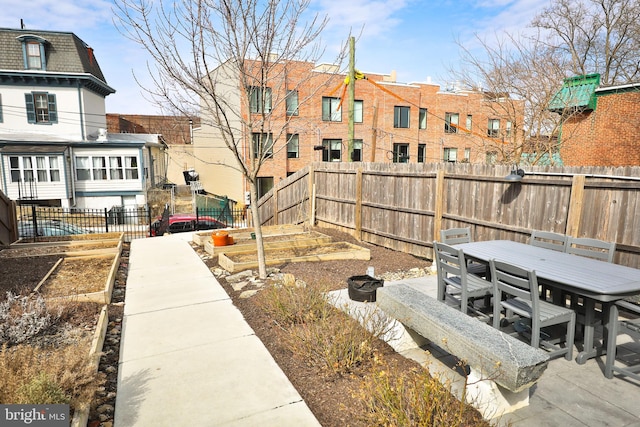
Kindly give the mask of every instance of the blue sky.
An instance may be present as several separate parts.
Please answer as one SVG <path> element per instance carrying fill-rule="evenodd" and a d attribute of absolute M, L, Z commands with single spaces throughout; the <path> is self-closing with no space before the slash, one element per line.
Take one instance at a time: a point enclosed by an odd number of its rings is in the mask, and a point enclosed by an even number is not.
<path fill-rule="evenodd" d="M 426 81 L 429 76 L 436 83 L 444 85 L 447 81 L 447 68 L 456 65 L 460 52 L 454 40 L 459 39 L 467 46 L 473 46 L 475 33 L 491 38 L 503 31 L 517 32 L 526 30 L 526 24 L 549 2 L 536 0 L 379 0 L 311 0 L 312 9 L 329 15 L 329 24 L 322 36 L 327 46 L 327 53 L 346 39 L 352 27 L 355 34 L 363 30 L 356 44 L 356 67 L 364 72 L 389 73 L 394 69 L 400 82 Z M 139 47 L 120 34 L 114 25 L 113 2 L 106 0 L 29 0 L 28 5 L 22 0 L 1 0 L 3 12 L 0 16 L 0 28 L 20 28 L 20 18 L 24 20 L 26 28 L 73 32 L 93 48 L 108 84 L 118 91 L 106 98 L 107 113 L 160 114 L 159 110 L 142 96 L 142 92 L 133 75 L 143 84 L 150 84 L 146 69 L 146 55 Z"/>

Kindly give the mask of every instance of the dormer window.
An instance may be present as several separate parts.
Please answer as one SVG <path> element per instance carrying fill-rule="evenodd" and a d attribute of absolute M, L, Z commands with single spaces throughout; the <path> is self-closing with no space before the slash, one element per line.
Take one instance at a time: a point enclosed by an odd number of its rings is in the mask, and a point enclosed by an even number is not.
<path fill-rule="evenodd" d="M 46 70 L 46 62 L 45 49 L 47 42 L 47 40 L 41 37 L 34 35 L 24 35 L 17 38 L 23 45 L 23 53 L 25 69 L 32 70 Z"/>
<path fill-rule="evenodd" d="M 42 69 L 41 43 L 29 42 L 26 45 L 27 67 L 29 69 L 38 69 L 38 70 Z"/>

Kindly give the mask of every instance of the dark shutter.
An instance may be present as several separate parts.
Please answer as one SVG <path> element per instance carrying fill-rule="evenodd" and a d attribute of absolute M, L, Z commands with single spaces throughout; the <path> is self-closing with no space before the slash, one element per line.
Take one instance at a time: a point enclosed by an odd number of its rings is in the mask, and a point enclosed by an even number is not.
<path fill-rule="evenodd" d="M 58 119 L 57 115 L 56 100 L 56 96 L 53 94 L 49 94 L 47 95 L 48 99 L 48 104 L 49 122 L 52 123 L 57 123 Z"/>
<path fill-rule="evenodd" d="M 27 117 L 28 123 L 36 123 L 35 107 L 33 94 L 29 93 L 28 92 L 25 96 L 26 105 Z"/>

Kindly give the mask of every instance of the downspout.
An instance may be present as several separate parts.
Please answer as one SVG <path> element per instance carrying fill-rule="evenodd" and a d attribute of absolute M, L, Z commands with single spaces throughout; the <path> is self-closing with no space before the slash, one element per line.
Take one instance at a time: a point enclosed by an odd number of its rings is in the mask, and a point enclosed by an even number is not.
<path fill-rule="evenodd" d="M 75 175 L 76 171 L 74 161 L 73 148 L 69 146 L 69 154 L 68 163 L 70 174 L 71 185 L 72 197 L 72 207 L 76 207 L 76 194 Z"/>
<path fill-rule="evenodd" d="M 79 114 L 80 120 L 81 135 L 81 138 L 84 142 L 85 138 L 84 119 L 83 114 L 84 116 L 83 109 L 82 98 L 81 85 L 79 80 L 77 84 L 78 90 Z"/>

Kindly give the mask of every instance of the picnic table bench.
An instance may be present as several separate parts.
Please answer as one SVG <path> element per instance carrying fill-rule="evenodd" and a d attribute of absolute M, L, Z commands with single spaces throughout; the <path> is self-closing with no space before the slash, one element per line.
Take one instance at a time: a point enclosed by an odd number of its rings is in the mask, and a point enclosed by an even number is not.
<path fill-rule="evenodd" d="M 542 349 L 532 347 L 514 337 L 497 330 L 485 323 L 441 302 L 406 284 L 401 283 L 377 289 L 377 306 L 388 315 L 395 319 L 411 331 L 410 335 L 417 334 L 462 361 L 470 370 L 471 383 L 485 383 L 484 391 L 481 386 L 473 396 L 477 404 L 485 407 L 480 411 L 496 416 L 512 411 L 528 404 L 529 388 L 537 382 L 548 365 L 549 357 Z"/>

